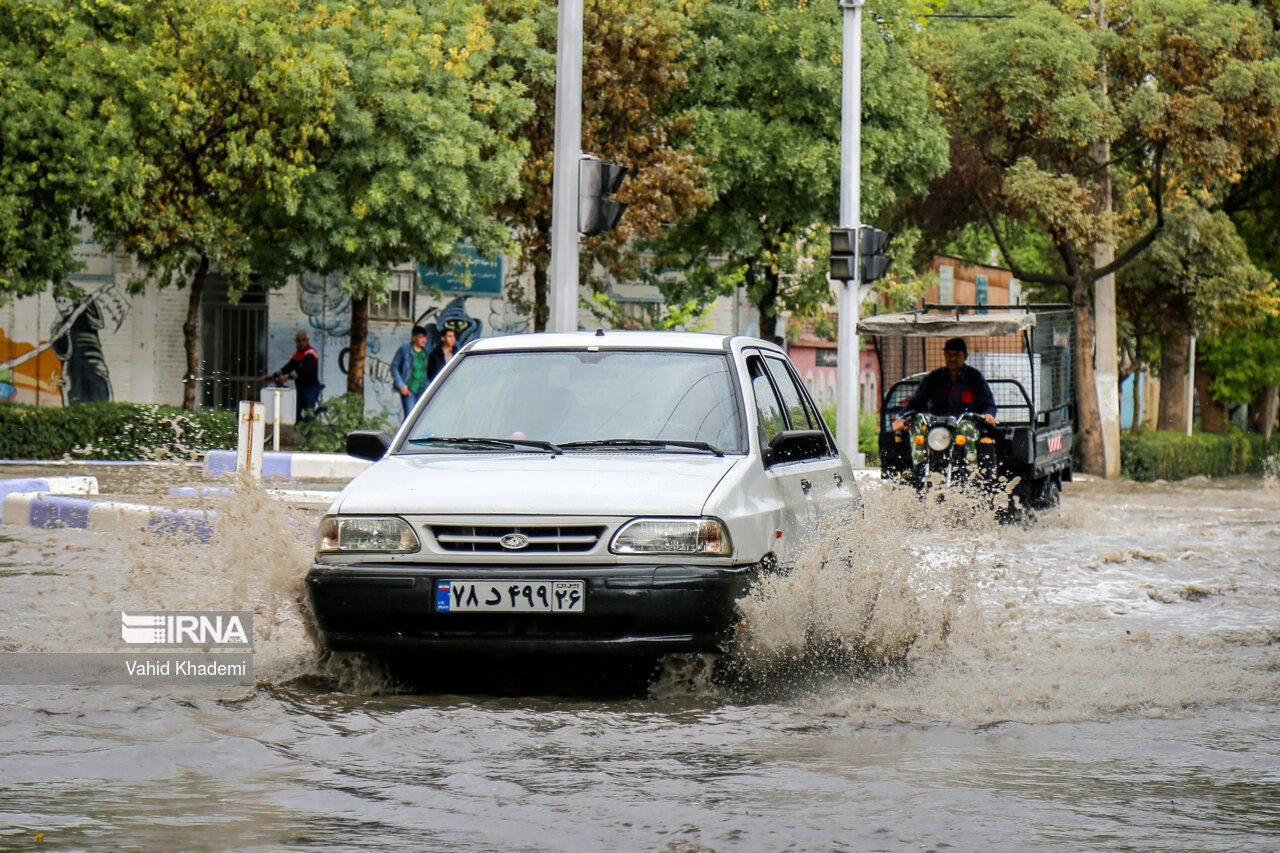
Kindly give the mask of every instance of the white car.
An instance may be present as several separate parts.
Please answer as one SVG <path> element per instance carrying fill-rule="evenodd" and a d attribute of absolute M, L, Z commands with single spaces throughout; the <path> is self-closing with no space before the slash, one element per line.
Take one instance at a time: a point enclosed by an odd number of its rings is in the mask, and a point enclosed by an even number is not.
<path fill-rule="evenodd" d="M 322 641 L 329 648 L 387 653 L 428 650 L 482 652 L 685 652 L 717 649 L 737 623 L 735 604 L 762 573 L 787 569 L 816 520 L 856 508 L 860 500 L 850 467 L 782 349 L 759 339 L 693 333 L 606 331 L 485 338 L 465 346 L 434 381 L 394 437 L 364 431 L 348 436 L 348 453 L 377 461 L 342 491 L 321 523 L 314 566 L 307 575 L 307 595 Z"/>

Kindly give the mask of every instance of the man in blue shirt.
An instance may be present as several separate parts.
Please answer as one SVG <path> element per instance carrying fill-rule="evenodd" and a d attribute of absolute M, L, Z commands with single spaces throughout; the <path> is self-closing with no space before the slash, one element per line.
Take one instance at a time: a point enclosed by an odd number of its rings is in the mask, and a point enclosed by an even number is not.
<path fill-rule="evenodd" d="M 415 324 L 411 332 L 411 341 L 400 346 L 392 359 L 391 370 L 394 387 L 401 396 L 403 413 L 406 418 L 429 383 L 428 363 L 430 354 L 426 348 L 427 340 L 427 333 L 424 327 Z"/>
<path fill-rule="evenodd" d="M 901 431 L 906 428 L 905 416 L 919 411 L 941 416 L 957 416 L 969 412 L 980 414 L 988 425 L 995 425 L 997 408 L 990 387 L 981 372 L 966 364 L 968 354 L 966 342 L 960 338 L 951 338 L 944 345 L 945 365 L 929 373 L 892 421 L 894 431 Z"/>

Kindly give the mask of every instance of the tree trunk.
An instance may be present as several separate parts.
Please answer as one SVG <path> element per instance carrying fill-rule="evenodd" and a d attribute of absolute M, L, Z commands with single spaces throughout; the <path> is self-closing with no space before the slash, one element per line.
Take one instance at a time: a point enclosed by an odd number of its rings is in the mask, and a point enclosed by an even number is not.
<path fill-rule="evenodd" d="M 1213 377 L 1201 364 L 1197 362 L 1195 377 L 1196 393 L 1199 399 L 1201 418 L 1200 427 L 1201 431 L 1218 435 L 1225 434 L 1228 425 L 1229 413 L 1226 404 L 1213 398 L 1210 388 Z M 1194 401 L 1188 401 L 1189 405 Z"/>
<path fill-rule="evenodd" d="M 369 303 L 369 295 L 351 298 L 351 319 L 346 392 L 363 398 L 367 348 Z"/>
<path fill-rule="evenodd" d="M 1273 386 L 1260 391 L 1250 409 L 1250 429 L 1255 432 L 1260 433 L 1264 438 L 1269 440 L 1277 421 L 1278 410 L 1280 410 L 1280 388 Z"/>
<path fill-rule="evenodd" d="M 201 255 L 199 264 L 190 285 L 187 314 L 183 327 L 184 346 L 186 355 L 186 371 L 183 382 L 184 387 L 182 408 L 187 411 L 193 411 L 196 407 L 197 390 L 199 379 L 199 353 L 198 340 L 199 314 L 203 288 L 210 264 L 206 255 Z"/>
<path fill-rule="evenodd" d="M 548 293 L 549 285 L 549 275 L 547 267 L 535 261 L 533 273 L 534 277 L 534 290 L 533 321 L 533 328 L 535 332 L 544 332 L 546 328 L 546 323 L 549 316 Z"/>
<path fill-rule="evenodd" d="M 1131 371 L 1132 381 L 1131 387 L 1132 397 L 1132 415 L 1130 433 L 1134 435 L 1139 434 L 1143 418 L 1142 405 L 1143 387 L 1146 375 L 1145 371 L 1135 369 Z"/>
<path fill-rule="evenodd" d="M 1160 367 L 1161 382 L 1159 411 L 1157 430 L 1185 431 L 1187 415 L 1186 374 L 1188 354 L 1188 339 L 1182 334 L 1173 334 L 1168 336 L 1162 336 Z"/>
<path fill-rule="evenodd" d="M 759 335 L 762 340 L 774 341 L 776 337 L 777 319 L 777 305 L 779 290 L 779 279 L 777 274 L 767 270 L 764 274 L 763 285 L 759 280 L 753 267 L 749 266 L 746 272 L 744 282 L 750 294 L 754 289 L 759 295 L 756 301 L 759 314 Z"/>
<path fill-rule="evenodd" d="M 1090 286 L 1079 276 L 1071 288 L 1071 300 L 1076 327 L 1075 350 L 1073 357 L 1073 376 L 1077 401 L 1078 440 L 1084 473 L 1106 477 L 1105 454 L 1093 358 L 1093 347 L 1095 339 L 1095 322 L 1094 309 Z"/>

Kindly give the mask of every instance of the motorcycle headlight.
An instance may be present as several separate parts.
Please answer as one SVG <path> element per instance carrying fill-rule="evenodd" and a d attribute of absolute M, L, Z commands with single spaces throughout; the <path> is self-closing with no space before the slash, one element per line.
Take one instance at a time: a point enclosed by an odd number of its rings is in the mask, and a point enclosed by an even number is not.
<path fill-rule="evenodd" d="M 692 554 L 719 556 L 732 555 L 732 546 L 727 529 L 719 520 L 711 518 L 642 518 L 633 520 L 622 526 L 615 535 L 610 545 L 611 552 L 617 554 L 681 555 Z"/>
<path fill-rule="evenodd" d="M 934 426 L 928 433 L 926 441 L 929 448 L 936 452 L 946 451 L 951 445 L 952 441 L 952 433 L 946 426 Z"/>
<path fill-rule="evenodd" d="M 373 552 L 390 553 L 417 552 L 421 546 L 410 525 L 398 517 L 352 517 L 328 516 L 321 521 L 316 553 L 354 552 L 369 553 Z"/>

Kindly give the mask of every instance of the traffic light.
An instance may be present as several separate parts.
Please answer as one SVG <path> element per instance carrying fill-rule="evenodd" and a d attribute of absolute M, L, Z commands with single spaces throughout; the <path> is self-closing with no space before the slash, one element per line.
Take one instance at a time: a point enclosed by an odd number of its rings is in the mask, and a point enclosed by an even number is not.
<path fill-rule="evenodd" d="M 830 275 L 831 279 L 841 281 L 850 281 L 855 279 L 855 236 L 857 229 L 851 228 L 834 228 L 831 230 Z"/>
<path fill-rule="evenodd" d="M 628 170 L 624 167 L 604 162 L 595 156 L 583 155 L 579 162 L 579 190 L 578 231 L 587 236 L 603 233 L 617 226 L 627 205 L 609 197 L 618 190 Z"/>
<path fill-rule="evenodd" d="M 888 232 L 864 225 L 861 230 L 860 239 L 860 247 L 862 282 L 868 284 L 882 278 L 887 272 L 891 264 L 891 258 L 884 254 L 888 246 L 890 236 Z"/>

